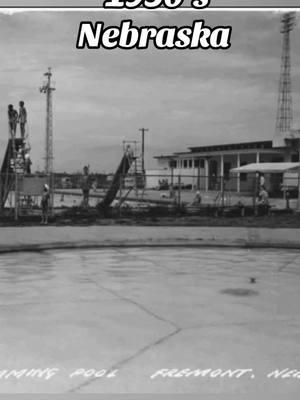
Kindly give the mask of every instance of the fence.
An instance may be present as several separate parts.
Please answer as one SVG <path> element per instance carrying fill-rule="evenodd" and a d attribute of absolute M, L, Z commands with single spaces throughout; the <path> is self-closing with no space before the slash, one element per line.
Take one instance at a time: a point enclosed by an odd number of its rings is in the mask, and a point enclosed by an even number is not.
<path fill-rule="evenodd" d="M 251 205 L 257 193 L 257 179 L 254 174 L 227 175 L 223 177 L 212 175 L 208 176 L 182 175 L 175 175 L 167 171 L 166 173 L 154 174 L 135 174 L 119 175 L 118 186 L 114 195 L 115 201 L 111 204 L 119 206 L 129 202 L 136 202 L 140 204 L 150 203 L 155 204 L 172 204 L 193 203 L 198 190 L 203 204 L 208 204 L 225 206 L 241 202 Z M 82 196 L 83 174 L 62 174 L 56 173 L 51 176 L 36 174 L 25 175 L 17 174 L 0 174 L 0 200 L 1 210 L 13 210 L 17 208 L 17 212 L 27 209 L 34 210 L 40 208 L 43 186 L 46 182 L 52 189 L 51 205 L 55 208 L 82 206 Z M 292 173 L 282 174 L 265 174 L 265 187 L 271 199 L 278 200 L 294 199 L 298 198 L 299 186 L 298 174 Z M 94 207 L 103 199 L 111 186 L 114 174 L 102 174 L 92 173 L 88 175 L 89 205 Z"/>

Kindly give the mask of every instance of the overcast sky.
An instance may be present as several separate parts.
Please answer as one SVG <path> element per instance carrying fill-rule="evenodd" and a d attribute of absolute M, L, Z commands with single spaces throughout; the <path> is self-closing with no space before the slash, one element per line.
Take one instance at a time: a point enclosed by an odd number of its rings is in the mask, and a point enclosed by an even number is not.
<path fill-rule="evenodd" d="M 77 171 L 88 162 L 93 170 L 110 172 L 115 169 L 120 157 L 123 139 L 139 140 L 139 127 L 149 128 L 146 138 L 146 167 L 155 167 L 156 163 L 152 156 L 178 151 L 183 151 L 189 146 L 271 139 L 274 133 L 282 38 L 279 27 L 280 16 L 272 12 L 207 12 L 203 13 L 178 11 L 174 12 L 136 12 L 126 13 L 126 18 L 131 17 L 137 25 L 187 25 L 202 17 L 208 26 L 233 25 L 231 49 L 224 51 L 208 50 L 157 50 L 152 47 L 146 50 L 76 50 L 75 44 L 80 20 L 104 21 L 106 25 L 119 24 L 125 14 L 121 12 L 78 13 L 72 12 L 30 12 L 11 15 L 0 14 L 0 45 L 2 57 L 0 79 L 0 121 L 2 154 L 7 140 L 7 106 L 10 102 L 16 105 L 20 99 L 25 101 L 29 115 L 29 128 L 34 168 L 43 167 L 45 124 L 45 95 L 40 94 L 38 88 L 43 83 L 43 75 L 48 66 L 52 66 L 57 89 L 54 93 L 54 130 L 55 170 Z M 295 119 L 298 125 L 300 118 L 300 31 L 297 27 L 292 34 L 292 65 Z"/>

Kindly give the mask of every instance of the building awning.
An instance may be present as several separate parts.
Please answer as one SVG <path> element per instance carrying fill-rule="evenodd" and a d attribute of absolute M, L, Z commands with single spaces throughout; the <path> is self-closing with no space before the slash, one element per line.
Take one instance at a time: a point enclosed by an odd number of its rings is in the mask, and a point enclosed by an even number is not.
<path fill-rule="evenodd" d="M 291 171 L 295 170 L 295 173 L 300 166 L 300 162 L 272 162 L 270 163 L 255 163 L 249 164 L 236 168 L 231 169 L 230 172 L 235 173 L 253 173 L 257 172 L 270 173 L 282 173 L 287 171 Z"/>

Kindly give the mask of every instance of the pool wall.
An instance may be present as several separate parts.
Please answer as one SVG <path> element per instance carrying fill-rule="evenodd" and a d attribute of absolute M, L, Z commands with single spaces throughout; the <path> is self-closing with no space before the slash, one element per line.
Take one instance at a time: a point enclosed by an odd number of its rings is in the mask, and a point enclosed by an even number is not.
<path fill-rule="evenodd" d="M 198 247 L 205 246 L 232 247 L 267 247 L 300 249 L 300 229 L 294 229 L 280 228 L 276 229 L 262 228 L 206 227 L 150 227 L 120 226 L 60 227 L 50 226 L 43 226 L 39 227 L 3 227 L 0 231 L 0 252 L 21 251 L 40 251 L 48 249 L 71 248 L 108 247 L 135 247 L 188 246 Z"/>

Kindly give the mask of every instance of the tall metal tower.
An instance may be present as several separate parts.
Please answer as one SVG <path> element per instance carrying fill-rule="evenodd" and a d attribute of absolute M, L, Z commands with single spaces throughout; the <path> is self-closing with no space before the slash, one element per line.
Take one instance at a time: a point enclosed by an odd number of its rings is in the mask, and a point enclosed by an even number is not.
<path fill-rule="evenodd" d="M 46 130 L 45 153 L 45 174 L 52 174 L 53 170 L 53 122 L 52 99 L 52 92 L 56 89 L 52 85 L 51 79 L 52 75 L 51 68 L 49 67 L 47 72 L 43 75 L 47 77 L 47 80 L 40 89 L 40 92 L 46 94 Z"/>
<path fill-rule="evenodd" d="M 281 61 L 281 67 L 279 87 L 278 103 L 276 123 L 276 131 L 273 144 L 276 148 L 284 145 L 284 138 L 290 130 L 292 124 L 293 118 L 292 96 L 291 87 L 291 66 L 290 43 L 290 33 L 293 29 L 295 25 L 295 12 L 284 13 L 281 19 L 281 32 L 283 35 L 282 56 Z"/>

